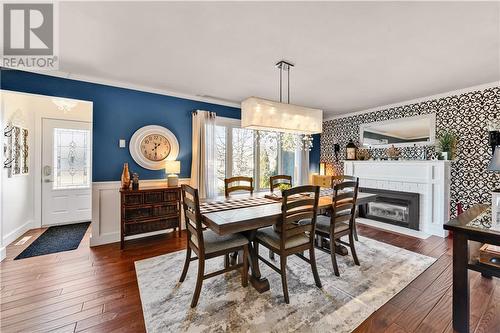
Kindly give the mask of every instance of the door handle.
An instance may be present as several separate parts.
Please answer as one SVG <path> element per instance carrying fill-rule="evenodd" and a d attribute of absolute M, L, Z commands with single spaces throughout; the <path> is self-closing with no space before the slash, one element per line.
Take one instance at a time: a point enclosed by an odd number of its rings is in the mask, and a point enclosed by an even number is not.
<path fill-rule="evenodd" d="M 43 175 L 46 176 L 46 177 L 51 175 L 52 173 L 52 167 L 50 165 L 46 165 L 45 167 L 44 165 L 43 171 Z"/>
<path fill-rule="evenodd" d="M 53 180 L 49 179 L 44 179 L 45 184 L 46 183 L 50 183 L 55 182 Z"/>

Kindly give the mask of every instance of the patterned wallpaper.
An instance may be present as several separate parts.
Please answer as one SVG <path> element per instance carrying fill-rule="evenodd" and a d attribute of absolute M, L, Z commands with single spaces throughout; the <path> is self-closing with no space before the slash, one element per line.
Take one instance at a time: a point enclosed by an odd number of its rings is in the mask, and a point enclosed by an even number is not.
<path fill-rule="evenodd" d="M 465 209 L 476 203 L 491 203 L 491 190 L 500 188 L 500 174 L 489 172 L 487 167 L 492 155 L 488 140 L 488 121 L 500 121 L 500 87 L 494 87 L 479 91 L 475 91 L 417 103 L 405 105 L 327 121 L 323 123 L 323 132 L 321 136 L 321 161 L 330 163 L 327 172 L 343 173 L 342 161 L 345 157 L 345 147 L 351 138 L 359 147 L 359 128 L 360 124 L 432 113 L 436 113 L 436 132 L 448 130 L 454 133 L 458 139 L 455 159 L 452 163 L 451 172 L 451 214 L 456 216 L 456 204 L 460 201 Z M 403 159 L 411 159 L 420 158 L 423 154 L 423 149 L 427 149 L 427 156 L 434 152 L 434 146 L 425 147 L 409 147 L 401 149 L 401 155 Z M 385 157 L 385 149 L 376 148 L 369 151 L 372 157 Z M 334 143 L 340 144 L 339 161 L 336 161 L 333 147 Z"/>

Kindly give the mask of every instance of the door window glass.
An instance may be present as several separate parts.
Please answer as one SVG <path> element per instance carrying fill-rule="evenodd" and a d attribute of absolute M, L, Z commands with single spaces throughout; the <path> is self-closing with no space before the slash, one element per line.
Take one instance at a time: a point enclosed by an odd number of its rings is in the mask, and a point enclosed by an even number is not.
<path fill-rule="evenodd" d="M 90 130 L 84 130 L 72 129 L 54 128 L 54 169 L 53 174 L 54 178 L 53 189 L 81 188 L 90 187 L 90 177 L 89 173 L 90 169 Z"/>

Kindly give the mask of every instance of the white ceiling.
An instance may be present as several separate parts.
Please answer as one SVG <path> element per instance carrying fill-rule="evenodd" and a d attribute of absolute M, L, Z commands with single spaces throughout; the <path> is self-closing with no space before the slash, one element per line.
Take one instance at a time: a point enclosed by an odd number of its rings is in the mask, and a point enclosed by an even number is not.
<path fill-rule="evenodd" d="M 210 96 L 237 102 L 251 95 L 271 99 L 278 99 L 278 72 L 273 64 L 283 58 L 296 64 L 291 74 L 291 103 L 325 109 L 326 117 L 435 94 L 500 80 L 500 2 L 494 2 L 319 2 L 239 3 L 109 2 L 60 2 L 60 70 L 74 74 L 196 95 Z"/>

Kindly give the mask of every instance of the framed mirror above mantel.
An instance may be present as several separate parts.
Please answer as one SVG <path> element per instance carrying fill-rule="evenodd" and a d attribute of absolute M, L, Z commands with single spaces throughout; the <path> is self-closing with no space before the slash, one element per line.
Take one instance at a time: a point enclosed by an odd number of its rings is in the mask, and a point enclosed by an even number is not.
<path fill-rule="evenodd" d="M 435 144 L 436 128 L 436 116 L 433 112 L 432 114 L 420 115 L 415 116 L 361 124 L 360 127 L 360 145 L 366 148 L 387 148 L 392 146 L 397 147 L 405 147 L 431 145 Z"/>

